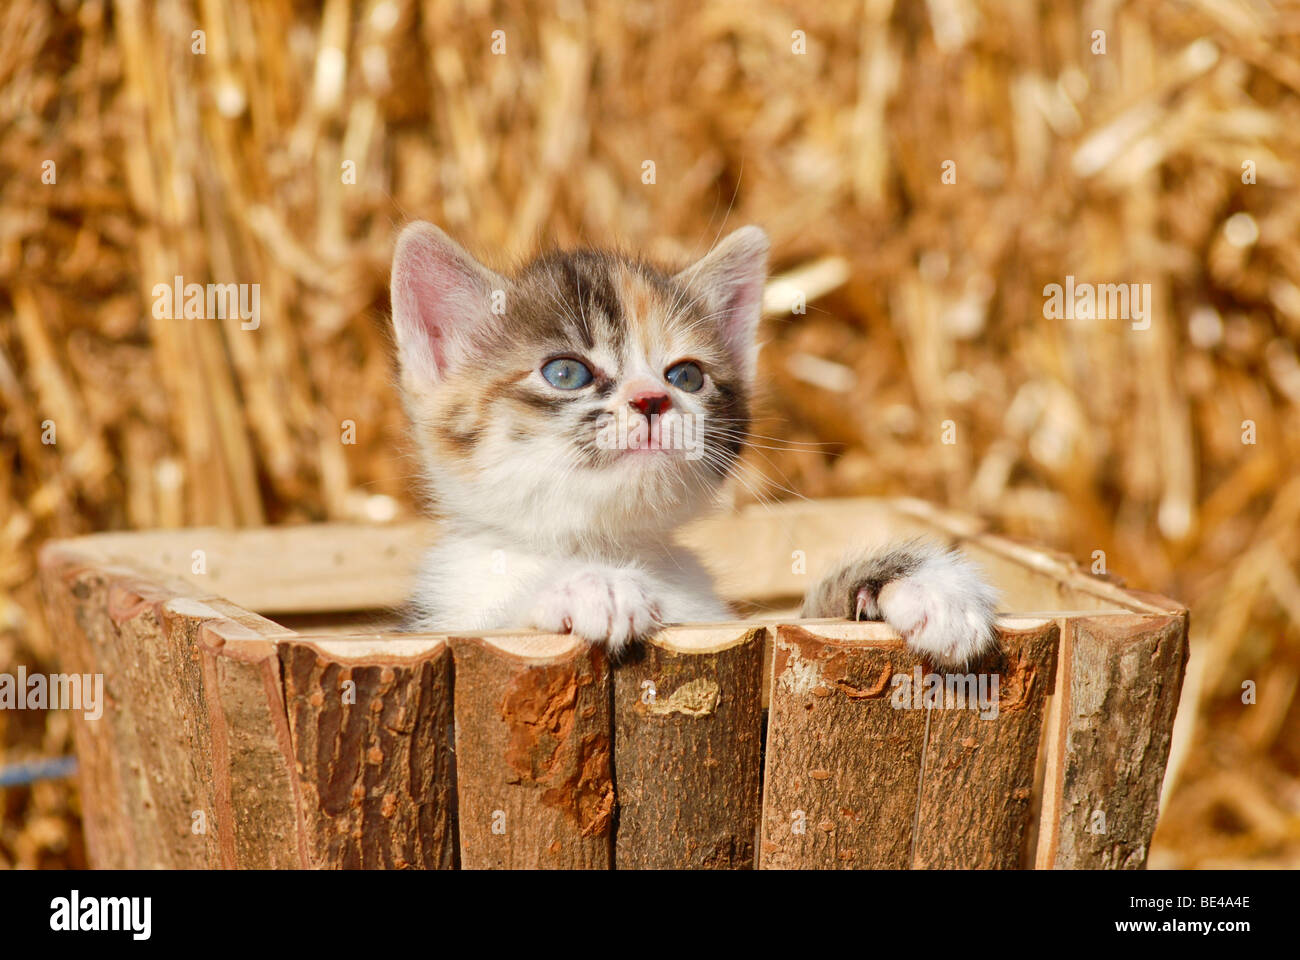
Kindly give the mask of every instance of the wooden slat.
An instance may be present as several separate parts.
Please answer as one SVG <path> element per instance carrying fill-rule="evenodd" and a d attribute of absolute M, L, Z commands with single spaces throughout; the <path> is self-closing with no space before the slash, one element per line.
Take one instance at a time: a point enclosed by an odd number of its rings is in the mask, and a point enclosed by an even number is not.
<path fill-rule="evenodd" d="M 206 866 L 286 867 L 303 865 L 285 719 L 273 638 L 288 632 L 217 597 L 198 595 L 186 584 L 122 565 L 105 565 L 56 543 L 41 552 L 42 589 L 58 626 L 54 634 L 64 669 L 104 674 L 106 701 L 103 717 L 95 721 L 73 712 L 89 858 L 94 867 L 162 868 Z"/>
<path fill-rule="evenodd" d="M 285 696 L 298 773 L 302 816 L 311 866 L 329 868 L 451 868 L 455 865 L 454 792 L 451 748 L 452 728 L 451 652 L 444 640 L 286 640 L 278 646 L 285 679 Z"/>
<path fill-rule="evenodd" d="M 619 813 L 615 864 L 619 868 L 689 868 L 722 869 L 753 868 L 758 820 L 762 730 L 761 690 L 765 628 L 734 626 L 724 627 L 681 627 L 662 631 L 615 669 L 615 764 Z"/>
<path fill-rule="evenodd" d="M 916 661 L 893 632 L 882 624 L 818 621 L 775 627 L 762 814 L 760 866 L 764 868 L 811 868 L 834 869 L 906 868 L 909 864 L 925 730 L 925 711 L 894 709 L 890 702 L 892 676 L 909 672 Z"/>
<path fill-rule="evenodd" d="M 1036 760 L 1047 698 L 1053 687 L 1060 630 L 1054 620 L 1018 621 L 1001 619 L 998 632 L 999 652 L 963 675 L 944 674 L 945 707 L 929 711 L 922 780 L 918 802 L 912 868 L 1008 869 L 1020 867 L 1026 858 Z M 949 676 L 960 676 L 964 687 L 950 681 Z M 966 690 L 975 695 L 983 684 L 984 697 L 965 695 Z"/>
<path fill-rule="evenodd" d="M 1019 866 L 1025 858 L 1037 751 L 1048 693 L 1052 689 L 1058 642 L 1058 624 L 1050 620 L 1003 619 L 999 619 L 999 652 L 970 669 L 976 693 L 982 673 L 986 700 L 962 707 L 955 699 L 927 700 L 924 694 L 931 673 L 947 694 L 947 677 L 907 651 L 899 637 L 883 624 L 808 621 L 776 627 L 763 804 L 761 865 L 766 868 L 1006 868 Z M 997 678 L 996 711 L 992 710 L 992 676 Z"/>
<path fill-rule="evenodd" d="M 678 540 L 698 554 L 716 578 L 720 594 L 731 602 L 748 602 L 800 597 L 850 549 L 867 549 L 908 537 L 927 533 L 931 531 L 924 523 L 895 511 L 890 500 L 854 498 L 749 506 L 737 512 L 706 517 L 683 530 Z"/>
<path fill-rule="evenodd" d="M 461 864 L 466 868 L 568 868 L 607 869 L 612 867 L 614 796 L 611 762 L 611 685 L 607 660 L 601 648 L 578 643 L 569 637 L 534 635 L 452 638 L 455 676 L 455 732 Z"/>
<path fill-rule="evenodd" d="M 911 536 L 925 536 L 959 546 L 985 567 L 1002 590 L 1002 609 L 1113 609 L 1175 613 L 1183 608 L 1167 599 L 1124 589 L 1083 572 L 1071 559 L 986 533 L 980 522 L 910 499 L 845 498 L 750 507 L 705 518 L 684 529 L 680 541 L 697 551 L 717 577 L 721 596 L 734 603 L 758 603 L 798 597 L 848 550 L 868 548 Z M 232 530 L 215 528 L 100 534 L 68 541 L 84 553 L 110 558 L 116 554 L 188 581 L 205 594 L 219 594 L 261 615 L 397 608 L 407 599 L 421 554 L 437 538 L 437 526 L 426 521 L 386 525 L 326 524 Z M 206 553 L 207 573 L 192 574 L 192 553 L 200 548 Z M 794 552 L 802 552 L 802 566 L 795 563 Z"/>
<path fill-rule="evenodd" d="M 247 609 L 266 614 L 380 609 L 399 605 L 408 597 L 412 577 L 422 551 L 432 543 L 437 529 L 431 524 L 421 522 L 389 525 L 327 524 L 239 529 L 203 528 L 100 534 L 64 541 L 82 553 L 108 561 L 117 556 L 192 584 L 192 590 L 223 596 Z M 193 553 L 202 549 L 206 573 L 193 573 Z"/>
<path fill-rule="evenodd" d="M 306 846 L 298 818 L 300 802 L 294 777 L 290 736 L 282 693 L 280 665 L 274 641 L 220 619 L 201 625 L 199 648 L 203 666 L 203 696 L 209 706 L 215 800 L 222 867 L 264 869 L 307 867 Z M 192 757 L 203 748 L 192 743 L 181 747 L 186 758 Z M 148 712 L 147 706 L 136 710 L 138 716 Z M 158 711 L 165 725 L 166 711 Z"/>
<path fill-rule="evenodd" d="M 1178 613 L 1185 609 L 1182 605 L 1158 595 L 1126 589 L 1111 581 L 1085 572 L 1075 560 L 1067 555 L 984 532 L 979 523 L 966 517 L 941 510 L 926 502 L 912 499 L 896 499 L 889 502 L 896 513 L 932 527 L 935 536 L 956 546 L 983 568 L 1000 590 L 1003 609 L 1074 610 L 1098 611 L 1120 609 L 1143 613 Z"/>
<path fill-rule="evenodd" d="M 42 555 L 41 579 L 46 610 L 62 670 L 82 675 L 104 674 L 103 716 L 93 721 L 77 710 L 69 714 L 78 758 L 78 776 L 88 861 L 94 868 L 126 868 L 174 863 L 183 858 L 195 866 L 218 861 L 214 832 L 186 845 L 181 857 L 165 857 L 158 851 L 156 825 L 138 822 L 137 814 L 145 811 L 138 802 L 138 781 L 132 778 L 123 755 L 135 738 L 124 713 L 122 699 L 130 691 L 120 691 L 115 661 L 116 645 L 100 639 L 114 636 L 114 628 L 108 617 L 109 579 L 99 570 L 77 566 L 47 548 Z M 200 767 L 200 784 L 178 782 L 175 794 L 194 808 L 211 810 L 210 793 Z M 171 836 L 180 837 L 178 823 Z"/>
<path fill-rule="evenodd" d="M 1071 620 L 1063 648 L 1052 730 L 1048 731 L 1044 801 L 1036 857 L 1038 868 L 1138 869 L 1145 866 L 1158 809 L 1158 804 L 1187 657 L 1187 618 L 1186 614 L 1079 617 Z"/>

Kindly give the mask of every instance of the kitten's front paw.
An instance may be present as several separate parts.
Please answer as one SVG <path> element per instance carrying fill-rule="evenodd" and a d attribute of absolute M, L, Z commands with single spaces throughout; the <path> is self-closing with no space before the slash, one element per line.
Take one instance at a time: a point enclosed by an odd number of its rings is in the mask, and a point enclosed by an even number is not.
<path fill-rule="evenodd" d="M 945 666 L 962 667 L 979 658 L 995 644 L 993 593 L 973 567 L 959 558 L 946 554 L 918 570 L 917 574 L 887 583 L 880 589 L 876 602 L 883 619 L 902 635 L 910 648 Z"/>
<path fill-rule="evenodd" d="M 943 666 L 962 667 L 982 656 L 994 646 L 995 594 L 977 567 L 955 552 L 924 543 L 911 543 L 849 564 L 821 584 L 805 603 L 803 616 L 834 616 L 847 605 L 847 616 L 853 619 L 882 619 L 902 635 L 910 648 Z"/>
<path fill-rule="evenodd" d="M 659 605 L 651 596 L 641 575 L 633 570 L 597 568 L 586 568 L 565 579 L 539 599 L 530 617 L 530 625 L 542 630 L 555 633 L 571 633 L 592 642 L 604 642 L 612 654 L 618 654 L 626 644 L 651 632 L 660 625 Z"/>

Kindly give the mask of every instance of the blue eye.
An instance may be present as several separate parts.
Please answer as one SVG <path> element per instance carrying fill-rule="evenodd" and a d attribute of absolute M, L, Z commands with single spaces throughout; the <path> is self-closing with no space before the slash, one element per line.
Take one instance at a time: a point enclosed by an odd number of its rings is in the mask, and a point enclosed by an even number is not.
<path fill-rule="evenodd" d="M 547 362 L 541 369 L 542 376 L 554 387 L 564 390 L 573 390 L 578 389 L 592 382 L 593 376 L 589 368 L 581 362 L 572 358 L 562 357 Z"/>
<path fill-rule="evenodd" d="M 665 376 L 669 383 L 681 390 L 688 392 L 697 392 L 703 386 L 704 380 L 703 372 L 696 363 L 689 361 L 683 361 L 671 367 L 666 371 Z"/>

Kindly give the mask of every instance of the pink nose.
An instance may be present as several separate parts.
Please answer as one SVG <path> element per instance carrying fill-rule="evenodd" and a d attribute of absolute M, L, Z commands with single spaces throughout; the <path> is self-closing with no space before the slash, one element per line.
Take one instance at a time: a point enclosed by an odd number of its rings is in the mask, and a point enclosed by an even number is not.
<path fill-rule="evenodd" d="M 659 391 L 647 391 L 638 393 L 630 399 L 629 404 L 647 417 L 661 414 L 670 408 L 671 404 L 669 396 Z"/>

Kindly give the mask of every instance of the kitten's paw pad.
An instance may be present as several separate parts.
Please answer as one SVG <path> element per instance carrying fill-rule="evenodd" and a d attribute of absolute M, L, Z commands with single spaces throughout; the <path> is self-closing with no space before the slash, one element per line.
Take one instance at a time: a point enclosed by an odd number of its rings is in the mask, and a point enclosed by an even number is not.
<path fill-rule="evenodd" d="M 530 618 L 531 625 L 547 632 L 571 633 L 589 641 L 605 643 L 612 653 L 617 653 L 630 642 L 654 631 L 661 623 L 658 604 L 646 588 L 643 578 L 634 571 L 591 569 L 577 572 L 546 593 L 538 602 Z"/>
<path fill-rule="evenodd" d="M 923 558 L 913 571 L 902 577 L 885 583 L 873 599 L 869 587 L 860 588 L 854 601 L 860 611 L 869 608 L 873 600 L 881 618 L 901 634 L 911 649 L 944 666 L 962 667 L 979 658 L 994 646 L 995 597 L 993 591 L 976 568 L 955 553 L 937 552 Z"/>

